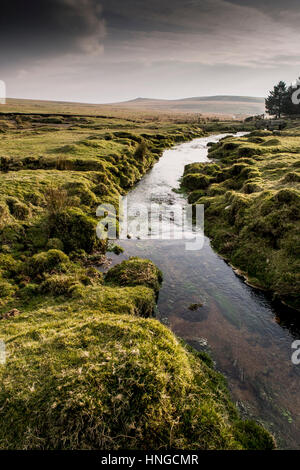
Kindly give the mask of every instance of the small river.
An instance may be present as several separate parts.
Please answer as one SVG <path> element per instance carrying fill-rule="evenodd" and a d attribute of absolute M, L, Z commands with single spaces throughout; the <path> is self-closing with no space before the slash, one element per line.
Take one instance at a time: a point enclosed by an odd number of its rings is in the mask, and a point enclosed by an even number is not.
<path fill-rule="evenodd" d="M 289 309 L 275 304 L 263 293 L 248 286 L 212 248 L 209 239 L 205 237 L 203 249 L 193 251 L 186 250 L 186 240 L 181 239 L 162 240 L 156 239 L 148 240 L 130 239 L 117 242 L 126 250 L 121 256 L 112 255 L 113 265 L 131 256 L 147 257 L 157 264 L 164 273 L 164 280 L 158 302 L 158 318 L 170 327 L 172 331 L 197 349 L 209 352 L 216 364 L 216 368 L 226 376 L 232 396 L 243 416 L 254 418 L 266 426 L 276 436 L 279 447 L 284 448 L 300 449 L 300 366 L 293 365 L 291 361 L 292 350 L 291 345 L 295 339 L 300 339 L 300 323 Z M 148 205 L 153 202 L 184 207 L 188 204 L 184 195 L 173 190 L 179 187 L 179 180 L 183 173 L 185 164 L 196 162 L 209 162 L 207 155 L 207 142 L 216 142 L 226 135 L 222 134 L 193 140 L 167 150 L 153 168 L 127 196 L 128 207 L 137 203 Z M 194 311 L 190 310 L 189 305 L 201 302 L 203 306 Z"/>

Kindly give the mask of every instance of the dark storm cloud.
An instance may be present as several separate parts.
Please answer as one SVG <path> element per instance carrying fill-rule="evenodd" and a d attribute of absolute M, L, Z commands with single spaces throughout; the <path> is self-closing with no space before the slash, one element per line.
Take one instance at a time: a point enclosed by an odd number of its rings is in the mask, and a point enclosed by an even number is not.
<path fill-rule="evenodd" d="M 217 53 L 224 58 L 225 63 L 231 60 L 235 63 L 243 64 L 266 60 L 270 64 L 272 47 L 277 48 L 276 55 L 285 55 L 284 50 L 290 48 L 290 40 L 295 42 L 295 25 L 299 25 L 299 15 L 298 0 L 285 0 L 283 9 L 283 2 L 274 0 L 184 0 L 2 0 L 0 22 L 0 49 L 2 64 L 20 59 L 24 61 L 68 54 L 95 53 L 100 52 L 103 43 L 107 52 L 106 59 L 117 60 L 167 60 L 182 59 L 206 63 L 210 59 L 214 63 Z M 295 56 L 287 50 L 287 56 Z M 108 32 L 104 39 L 104 29 Z"/>
<path fill-rule="evenodd" d="M 266 15 L 274 19 L 279 20 L 281 24 L 287 24 L 291 27 L 295 28 L 299 28 L 299 14 L 300 10 L 299 5 L 299 0 L 234 0 L 225 0 L 232 4 L 244 7 L 250 7 L 262 12 Z"/>
<path fill-rule="evenodd" d="M 264 3 L 254 0 L 151 0 L 144 2 L 133 0 L 103 0 L 103 13 L 107 23 L 107 38 L 105 42 L 107 56 L 114 60 L 139 60 L 150 64 L 158 60 L 192 62 L 198 62 L 204 64 L 228 64 L 246 66 L 272 66 L 278 56 L 285 57 L 285 64 L 290 60 L 292 64 L 299 61 L 299 55 L 295 45 L 299 40 L 299 29 L 294 26 L 299 23 L 299 8 L 295 8 L 294 0 L 286 0 L 286 8 L 281 7 L 283 2 L 272 0 L 273 8 L 269 8 L 268 0 Z"/>
<path fill-rule="evenodd" d="M 0 8 L 0 51 L 2 58 L 22 58 L 37 57 L 47 55 L 58 55 L 66 53 L 75 53 L 79 51 L 96 51 L 100 47 L 104 32 L 101 3 L 97 0 L 2 0 Z"/>
<path fill-rule="evenodd" d="M 196 22 L 198 30 L 206 27 L 205 20 L 209 15 L 211 19 L 217 19 L 220 13 L 226 8 L 237 22 L 243 14 L 247 15 L 247 9 L 256 10 L 263 13 L 267 16 L 275 16 L 283 12 L 292 13 L 299 12 L 299 0 L 192 0 L 150 0 L 146 1 L 134 0 L 102 0 L 106 17 L 110 26 L 119 30 L 142 30 L 147 31 L 151 30 L 164 31 L 184 31 L 189 27 L 196 30 Z M 194 20 L 187 24 L 182 24 L 182 19 L 189 17 Z M 177 14 L 177 21 L 174 22 L 174 18 Z"/>
<path fill-rule="evenodd" d="M 230 3 L 232 3 L 243 6 L 249 6 L 264 10 L 269 10 L 270 14 L 274 9 L 279 10 L 286 10 L 292 8 L 296 8 L 295 9 L 299 8 L 299 0 L 226 0 Z"/>

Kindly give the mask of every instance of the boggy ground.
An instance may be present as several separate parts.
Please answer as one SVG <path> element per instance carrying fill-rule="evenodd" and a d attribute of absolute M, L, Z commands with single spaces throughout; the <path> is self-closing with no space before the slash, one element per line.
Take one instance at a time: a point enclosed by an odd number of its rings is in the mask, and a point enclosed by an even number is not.
<path fill-rule="evenodd" d="M 201 203 L 205 205 L 205 226 L 215 248 L 247 277 L 251 284 L 269 290 L 296 309 L 300 309 L 299 291 L 300 287 L 299 280 L 300 178 L 300 163 L 299 158 L 300 148 L 299 127 L 293 127 L 281 132 L 256 131 L 242 138 L 227 137 L 218 143 L 210 146 L 209 156 L 214 162 L 208 165 L 196 163 L 186 166 L 181 185 L 188 190 L 190 203 Z"/>
<path fill-rule="evenodd" d="M 133 258 L 111 269 L 104 277 L 95 267 L 105 261 L 105 252 L 112 248 L 96 237 L 96 206 L 104 201 L 116 205 L 119 196 L 132 187 L 155 162 L 164 149 L 175 143 L 203 135 L 203 130 L 198 126 L 162 123 L 159 128 L 151 123 L 99 118 L 29 116 L 2 116 L 0 124 L 1 171 L 0 176 L 0 337 L 6 347 L 6 363 L 0 365 L 0 449 L 150 449 L 172 448 L 185 449 L 267 449 L 275 447 L 272 437 L 253 422 L 241 421 L 229 398 L 223 378 L 213 370 L 210 359 L 206 355 L 195 352 L 175 337 L 171 331 L 154 319 L 155 303 L 162 280 L 162 274 L 151 261 Z"/>

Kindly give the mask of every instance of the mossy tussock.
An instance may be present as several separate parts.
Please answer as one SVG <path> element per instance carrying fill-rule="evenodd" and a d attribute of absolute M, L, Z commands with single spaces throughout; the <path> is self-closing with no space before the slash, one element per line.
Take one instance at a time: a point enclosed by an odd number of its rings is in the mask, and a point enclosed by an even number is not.
<path fill-rule="evenodd" d="M 7 363 L 0 366 L 0 449 L 127 449 L 223 449 L 274 448 L 273 438 L 254 422 L 242 422 L 229 398 L 224 379 L 210 367 L 210 361 L 181 343 L 168 329 L 153 318 L 162 274 L 151 261 L 133 258 L 114 267 L 104 276 L 92 266 L 111 248 L 96 238 L 96 206 L 104 202 L 117 206 L 119 194 L 124 194 L 150 169 L 164 149 L 176 143 L 201 136 L 204 132 L 196 125 L 165 123 L 157 124 L 122 120 L 65 116 L 23 116 L 4 117 L 1 124 L 0 199 L 0 337 L 6 343 Z M 6 314 L 17 310 L 17 315 Z"/>
<path fill-rule="evenodd" d="M 273 134 L 256 131 L 245 137 L 224 139 L 209 149 L 209 155 L 216 163 L 206 164 L 197 163 L 186 166 L 181 184 L 188 190 L 190 203 L 204 203 L 206 232 L 211 236 L 214 247 L 235 266 L 241 269 L 247 276 L 252 284 L 273 291 L 275 295 L 300 310 L 299 289 L 299 242 L 300 190 L 299 181 L 300 173 L 296 170 L 299 159 L 298 151 L 300 143 L 298 136 L 279 136 L 275 139 L 269 136 Z"/>
<path fill-rule="evenodd" d="M 123 286 L 145 285 L 154 290 L 158 294 L 163 277 L 162 273 L 150 260 L 142 260 L 133 257 L 109 270 L 106 276 L 106 281 L 113 284 L 116 283 Z"/>

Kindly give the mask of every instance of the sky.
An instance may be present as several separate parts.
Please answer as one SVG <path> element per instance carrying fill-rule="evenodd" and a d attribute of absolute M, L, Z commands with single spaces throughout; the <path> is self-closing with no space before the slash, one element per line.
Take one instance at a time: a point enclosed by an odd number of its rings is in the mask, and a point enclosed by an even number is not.
<path fill-rule="evenodd" d="M 141 97 L 171 99 L 222 94 L 231 95 L 264 96 L 279 79 L 291 83 L 300 75 L 300 4 L 299 0 L 113 0 L 0 0 L 0 80 L 5 81 L 9 97 L 100 103 L 118 102 Z"/>

